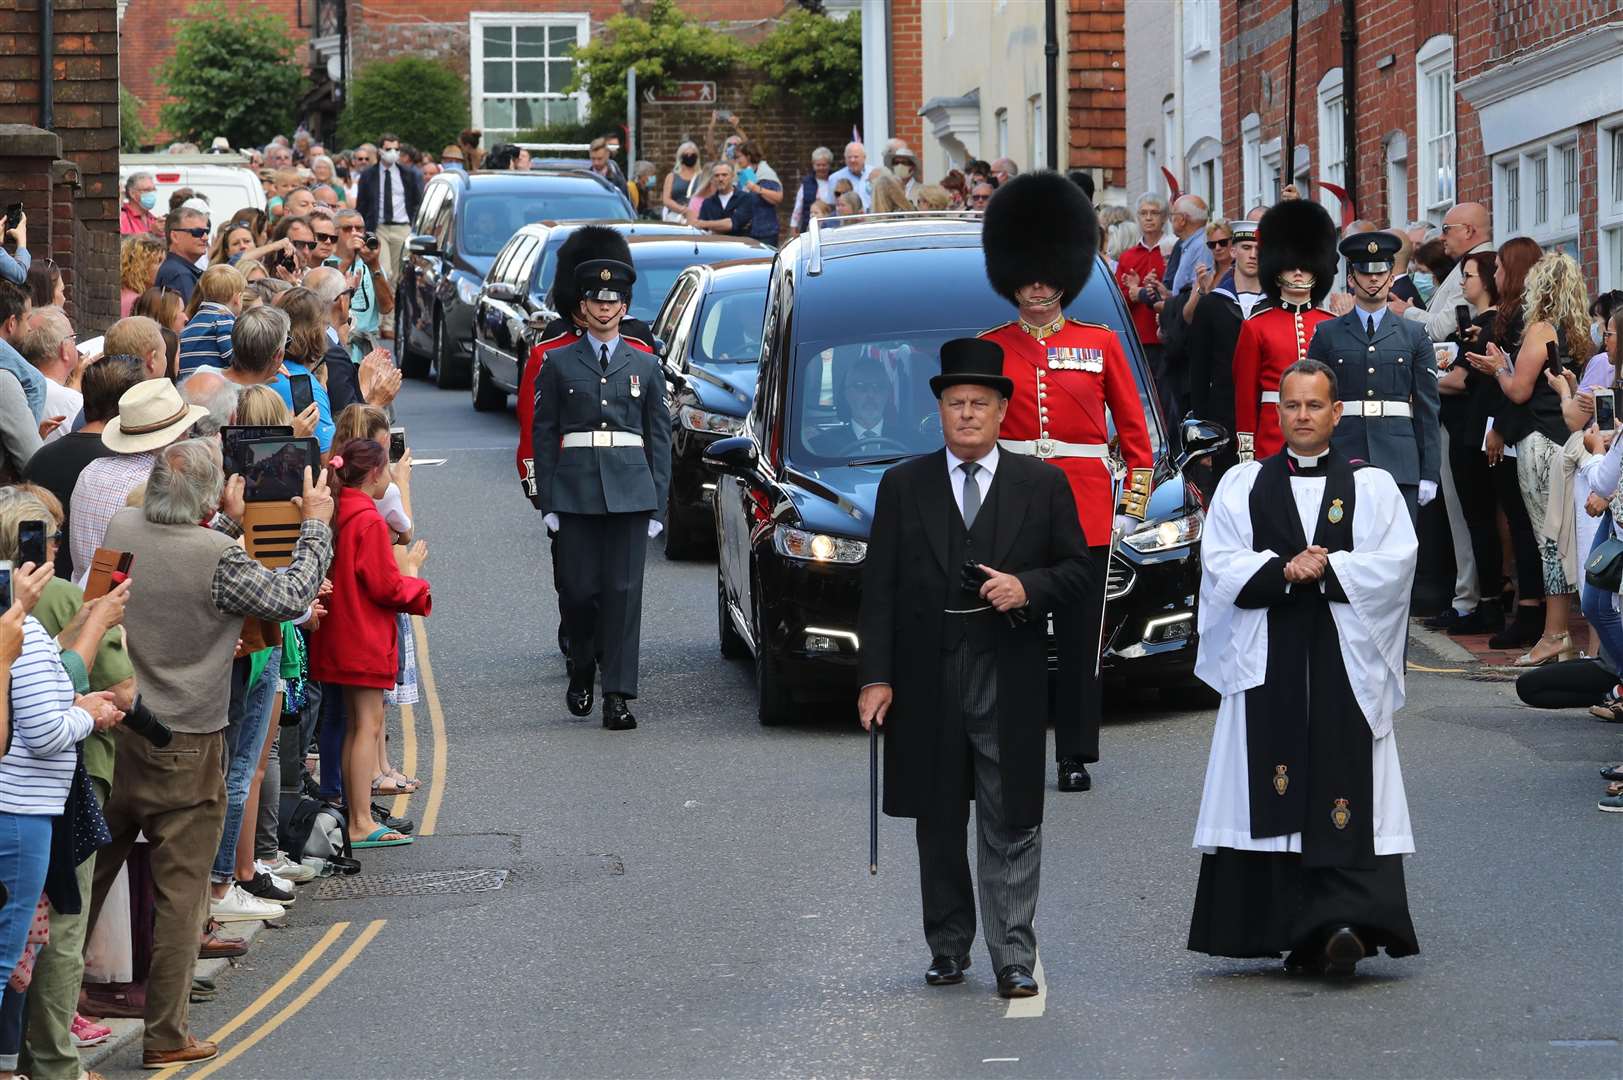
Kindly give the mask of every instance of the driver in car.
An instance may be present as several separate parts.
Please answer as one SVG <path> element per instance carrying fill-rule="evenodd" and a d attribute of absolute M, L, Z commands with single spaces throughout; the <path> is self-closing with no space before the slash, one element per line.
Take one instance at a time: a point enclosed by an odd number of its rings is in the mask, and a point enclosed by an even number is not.
<path fill-rule="evenodd" d="M 864 448 L 864 444 L 880 440 L 893 444 L 899 441 L 904 429 L 891 409 L 892 387 L 881 363 L 870 357 L 861 357 L 854 361 L 844 380 L 844 393 L 846 422 L 818 433 L 813 450 L 821 456 L 839 456 Z"/>
<path fill-rule="evenodd" d="M 505 228 L 504 215 L 493 207 L 476 203 L 469 210 L 466 216 L 465 231 L 467 235 L 466 247 L 475 251 L 496 251 L 506 242 L 512 231 Z"/>

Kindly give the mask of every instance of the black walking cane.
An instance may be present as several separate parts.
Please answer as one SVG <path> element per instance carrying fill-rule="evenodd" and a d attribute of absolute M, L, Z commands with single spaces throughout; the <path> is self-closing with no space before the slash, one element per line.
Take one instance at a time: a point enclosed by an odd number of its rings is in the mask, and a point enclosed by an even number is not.
<path fill-rule="evenodd" d="M 877 875 L 878 841 L 878 725 L 876 716 L 869 726 L 870 741 L 869 746 L 870 781 L 870 844 L 869 848 L 870 860 L 870 875 Z"/>

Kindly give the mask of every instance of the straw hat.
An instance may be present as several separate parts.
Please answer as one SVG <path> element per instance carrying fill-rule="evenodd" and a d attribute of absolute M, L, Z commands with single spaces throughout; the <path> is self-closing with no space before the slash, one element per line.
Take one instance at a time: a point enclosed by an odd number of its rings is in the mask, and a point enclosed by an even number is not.
<path fill-rule="evenodd" d="M 117 453 L 130 454 L 156 450 L 176 441 L 200 418 L 208 414 L 207 407 L 187 404 L 171 380 L 164 378 L 140 382 L 125 392 L 119 400 L 119 415 L 107 423 L 102 433 L 103 444 Z"/>

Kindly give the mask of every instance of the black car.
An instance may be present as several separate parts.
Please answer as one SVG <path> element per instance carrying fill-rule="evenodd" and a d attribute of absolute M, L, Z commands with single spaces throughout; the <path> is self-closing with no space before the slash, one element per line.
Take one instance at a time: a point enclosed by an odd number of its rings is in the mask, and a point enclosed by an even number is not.
<path fill-rule="evenodd" d="M 742 436 L 712 442 L 704 459 L 719 471 L 713 513 L 718 540 L 717 613 L 721 654 L 756 659 L 760 722 L 771 725 L 791 718 L 796 697 L 839 695 L 854 702 L 861 572 L 877 487 L 888 465 L 941 447 L 940 421 L 926 379 L 939 370 L 940 343 L 1002 324 L 1015 314 L 986 282 L 978 219 L 922 218 L 845 225 L 835 233 L 815 227 L 779 252 L 769 285 L 756 395 Z M 1147 368 L 1119 291 L 1102 261 L 1066 314 L 1116 329 L 1135 373 L 1155 455 L 1156 482 L 1145 525 L 1121 544 L 1109 567 L 1104 663 L 1107 677 L 1163 687 L 1191 678 L 1195 649 L 1198 543 L 1205 518 L 1197 489 L 1181 473 L 1193 454 L 1209 452 L 1225 440 L 1221 429 L 1186 421 L 1183 454 L 1171 453 Z M 877 452 L 851 440 L 849 411 L 841 400 L 844 370 L 860 356 L 885 364 L 903 420 Z"/>
<path fill-rule="evenodd" d="M 475 364 L 471 367 L 475 409 L 493 410 L 505 407 L 507 395 L 516 392 L 528 351 L 547 322 L 557 316 L 546 303 L 556 268 L 557 250 L 581 223 L 530 226 L 520 230 L 500 252 L 476 301 L 475 334 Z M 690 266 L 739 258 L 771 251 L 756 240 L 713 235 L 687 226 L 649 222 L 610 222 L 626 236 L 637 275 L 629 315 L 646 322 L 654 318 L 677 276 Z"/>
<path fill-rule="evenodd" d="M 684 560 L 713 552 L 715 533 L 711 503 L 717 477 L 702 460 L 703 449 L 718 439 L 740 434 L 754 395 L 765 299 L 772 259 L 757 258 L 690 267 L 678 277 L 651 329 L 665 347 L 662 359 L 667 372 L 672 423 L 672 469 L 664 537 L 667 558 Z"/>
<path fill-rule="evenodd" d="M 531 222 L 563 218 L 631 221 L 635 214 L 624 193 L 602 178 L 575 170 L 560 169 L 525 172 L 443 172 L 428 182 L 408 243 L 396 291 L 395 326 L 397 349 L 403 374 L 421 377 L 433 370 L 440 387 L 466 385 L 471 367 L 474 309 L 478 293 L 499 251 L 520 228 Z"/>

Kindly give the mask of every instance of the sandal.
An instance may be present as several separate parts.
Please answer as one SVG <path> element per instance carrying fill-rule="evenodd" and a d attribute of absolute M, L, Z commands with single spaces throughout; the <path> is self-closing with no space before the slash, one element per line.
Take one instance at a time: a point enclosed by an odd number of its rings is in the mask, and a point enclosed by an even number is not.
<path fill-rule="evenodd" d="M 414 792 L 422 786 L 422 782 L 419 778 L 407 776 L 395 768 L 388 771 L 388 776 L 394 781 L 397 786 L 407 786 Z"/>
<path fill-rule="evenodd" d="M 1623 781 L 1623 763 L 1600 771 L 1603 778 L 1609 781 Z"/>
<path fill-rule="evenodd" d="M 371 793 L 372 799 L 381 799 L 414 794 L 417 789 L 402 787 L 398 782 L 384 774 L 380 773 L 374 778 Z M 383 787 L 380 782 L 387 780 L 389 787 Z"/>
<path fill-rule="evenodd" d="M 1590 706 L 1589 713 L 1596 718 L 1607 722 L 1616 723 L 1623 722 L 1623 702 L 1614 702 L 1610 704 Z"/>
<path fill-rule="evenodd" d="M 355 849 L 365 849 L 411 845 L 414 841 L 413 837 L 380 826 L 371 832 L 364 840 L 351 840 L 351 847 Z"/>

